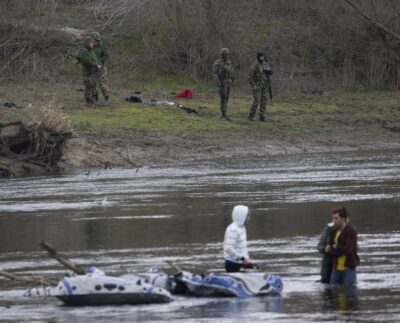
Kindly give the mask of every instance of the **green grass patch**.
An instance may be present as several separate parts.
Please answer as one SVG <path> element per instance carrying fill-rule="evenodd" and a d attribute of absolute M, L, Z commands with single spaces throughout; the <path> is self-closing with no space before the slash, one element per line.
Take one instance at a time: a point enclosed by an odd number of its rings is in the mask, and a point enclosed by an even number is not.
<path fill-rule="evenodd" d="M 70 111 L 69 115 L 76 129 L 83 131 L 106 132 L 115 136 L 132 135 L 138 132 L 144 132 L 162 133 L 170 135 L 180 135 L 184 134 L 201 135 L 223 134 L 235 136 L 246 132 L 252 129 L 269 128 L 274 122 L 270 122 L 268 128 L 266 123 L 248 121 L 247 116 L 249 105 L 247 100 L 237 100 L 236 104 L 230 108 L 231 122 L 220 121 L 220 114 L 219 105 L 217 99 L 213 100 L 198 99 L 198 100 L 177 101 L 179 103 L 197 110 L 198 114 L 192 113 L 188 113 L 184 110 L 175 106 L 169 106 L 162 104 L 157 105 L 135 104 L 124 103 L 118 104 L 114 103 L 112 108 L 104 107 L 93 109 L 88 108 L 81 110 Z"/>
<path fill-rule="evenodd" d="M 398 137 L 398 133 L 389 131 L 384 125 L 389 124 L 395 126 L 400 125 L 400 92 L 370 92 L 362 93 L 330 92 L 320 96 L 304 95 L 297 93 L 284 97 L 278 97 L 273 106 L 268 105 L 267 110 L 268 122 L 249 122 L 247 118 L 252 100 L 250 94 L 240 94 L 234 90 L 228 109 L 231 122 L 220 121 L 219 99 L 214 90 L 202 92 L 196 91 L 193 100 L 175 100 L 170 93 L 172 89 L 168 87 L 163 91 L 154 89 L 140 93 L 142 99 L 155 97 L 161 100 L 167 99 L 197 110 L 199 114 L 189 113 L 175 106 L 126 103 L 124 98 L 132 94 L 131 90 L 123 89 L 113 89 L 111 99 L 111 107 L 85 108 L 82 91 L 77 91 L 81 84 L 30 84 L 26 86 L 5 86 L 0 89 L 0 94 L 4 102 L 13 102 L 23 105 L 29 102 L 35 105 L 53 102 L 62 104 L 64 112 L 71 121 L 74 129 L 81 135 L 101 136 L 105 135 L 122 138 L 144 139 L 147 134 L 202 137 L 240 139 L 246 138 L 250 141 L 256 138 L 281 139 L 294 137 L 335 138 L 336 134 L 346 133 L 351 134 L 351 139 L 358 140 L 363 133 L 367 136 L 373 133 L 374 137 L 385 136 Z M 176 79 L 176 87 L 183 88 Z"/>
<path fill-rule="evenodd" d="M 107 107 L 92 109 L 88 108 L 70 111 L 70 116 L 75 128 L 85 132 L 96 133 L 105 133 L 115 136 L 134 136 L 139 133 L 153 133 L 178 136 L 189 134 L 195 136 L 228 136 L 233 139 L 245 136 L 260 135 L 270 137 L 279 136 L 325 134 L 330 136 L 337 131 L 351 131 L 352 127 L 369 126 L 374 123 L 379 128 L 384 121 L 398 122 L 400 118 L 400 113 L 392 96 L 385 100 L 375 93 L 362 98 L 357 95 L 348 95 L 336 100 L 340 96 L 328 97 L 305 97 L 301 100 L 293 100 L 300 103 L 277 103 L 267 108 L 267 114 L 272 119 L 265 123 L 259 122 L 251 122 L 247 120 L 251 100 L 250 96 L 233 97 L 228 110 L 231 122 L 224 122 L 219 119 L 220 114 L 218 98 L 215 94 L 198 95 L 192 100 L 179 100 L 174 103 L 179 103 L 197 110 L 199 114 L 189 113 L 174 106 L 119 103 L 120 98 L 116 97 L 111 109 Z"/>

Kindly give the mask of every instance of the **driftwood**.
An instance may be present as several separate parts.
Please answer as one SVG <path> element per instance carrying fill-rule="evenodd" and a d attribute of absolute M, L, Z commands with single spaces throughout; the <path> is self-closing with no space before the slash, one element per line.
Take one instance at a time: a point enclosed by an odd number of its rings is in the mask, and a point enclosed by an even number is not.
<path fill-rule="evenodd" d="M 48 295 L 47 287 L 55 286 L 59 283 L 59 278 L 53 277 L 41 277 L 27 276 L 17 275 L 13 273 L 6 271 L 0 270 L 0 277 L 4 277 L 10 280 L 28 287 L 29 286 L 40 286 L 44 288 L 44 295 Z M 68 269 L 79 275 L 86 273 L 83 269 L 64 256 L 60 255 L 54 247 L 46 241 L 39 242 L 40 247 L 47 251 L 50 257 L 55 259 Z M 37 287 L 30 287 L 26 294 L 27 296 L 31 296 L 31 291 L 36 289 L 38 295 L 42 294 Z"/>
<path fill-rule="evenodd" d="M 178 266 L 171 261 L 166 261 L 167 264 L 171 267 L 176 270 L 177 273 L 184 271 Z"/>
<path fill-rule="evenodd" d="M 8 279 L 19 282 L 31 285 L 32 284 L 36 285 L 49 286 L 56 285 L 59 281 L 51 278 L 33 277 L 21 276 L 13 274 L 9 272 L 0 270 L 0 276 L 2 276 Z"/>
<path fill-rule="evenodd" d="M 45 241 L 43 241 L 39 243 L 40 247 L 47 251 L 49 256 L 54 259 L 61 263 L 61 264 L 75 273 L 79 275 L 81 275 L 85 274 L 85 270 L 80 267 L 64 256 L 60 255 L 57 251 L 52 245 Z"/>

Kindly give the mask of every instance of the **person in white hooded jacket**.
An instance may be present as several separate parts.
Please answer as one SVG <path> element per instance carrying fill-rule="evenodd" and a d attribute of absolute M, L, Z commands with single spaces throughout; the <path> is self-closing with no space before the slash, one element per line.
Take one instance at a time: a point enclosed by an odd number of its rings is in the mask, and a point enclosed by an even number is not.
<path fill-rule="evenodd" d="M 252 269 L 256 267 L 255 265 L 250 263 L 247 245 L 247 241 L 246 224 L 248 220 L 249 208 L 243 205 L 237 205 L 233 208 L 232 217 L 233 222 L 228 226 L 225 232 L 223 247 L 224 254 L 225 266 L 227 272 L 238 272 L 242 268 L 248 268 Z"/>

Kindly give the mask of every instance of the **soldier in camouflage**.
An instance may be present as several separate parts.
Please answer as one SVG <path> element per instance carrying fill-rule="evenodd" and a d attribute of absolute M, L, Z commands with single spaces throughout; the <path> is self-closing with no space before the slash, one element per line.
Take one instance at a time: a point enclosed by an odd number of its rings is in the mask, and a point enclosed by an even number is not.
<path fill-rule="evenodd" d="M 96 78 L 97 72 L 101 67 L 93 50 L 94 42 L 93 38 L 89 37 L 84 40 L 84 46 L 81 50 L 79 54 L 79 59 L 82 66 L 83 78 L 85 89 L 84 95 L 87 105 L 93 107 L 94 105 L 94 101 L 96 90 Z"/>
<path fill-rule="evenodd" d="M 221 58 L 216 60 L 213 65 L 213 73 L 214 79 L 218 87 L 219 91 L 220 98 L 221 120 L 229 121 L 230 120 L 227 114 L 227 106 L 229 99 L 230 92 L 234 81 L 234 69 L 233 65 L 229 59 L 229 55 L 230 53 L 228 48 L 222 48 L 221 53 Z"/>
<path fill-rule="evenodd" d="M 107 49 L 104 45 L 101 40 L 100 34 L 98 32 L 94 32 L 90 35 L 94 40 L 94 47 L 93 49 L 100 64 L 101 68 L 97 72 L 96 79 L 104 98 L 105 104 L 107 105 L 109 101 L 109 91 L 107 73 L 106 62 L 109 58 Z M 98 94 L 96 89 L 95 100 L 98 101 Z"/>
<path fill-rule="evenodd" d="M 253 121 L 256 114 L 258 105 L 260 105 L 259 117 L 260 121 L 266 121 L 267 96 L 269 84 L 269 80 L 268 76 L 272 74 L 271 68 L 265 59 L 265 54 L 262 52 L 257 52 L 257 59 L 251 66 L 249 71 L 248 80 L 252 88 L 253 92 L 253 100 L 248 117 L 249 121 Z"/>

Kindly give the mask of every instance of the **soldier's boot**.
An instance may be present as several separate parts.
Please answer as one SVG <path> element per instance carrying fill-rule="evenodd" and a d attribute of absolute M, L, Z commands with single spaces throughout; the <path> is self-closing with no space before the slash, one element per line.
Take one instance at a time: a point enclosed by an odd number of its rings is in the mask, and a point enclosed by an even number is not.
<path fill-rule="evenodd" d="M 99 99 L 99 98 L 98 94 L 94 94 L 93 96 L 93 100 L 95 104 L 97 104 Z"/>
<path fill-rule="evenodd" d="M 220 111 L 222 112 L 221 115 L 220 119 L 223 121 L 230 121 L 230 119 L 227 115 L 225 111 Z"/>
<path fill-rule="evenodd" d="M 260 115 L 259 119 L 260 121 L 265 122 L 266 120 L 266 116 L 264 115 Z"/>
<path fill-rule="evenodd" d="M 94 108 L 92 107 L 95 107 L 95 105 L 92 99 L 86 99 L 86 106 Z"/>
<path fill-rule="evenodd" d="M 250 114 L 249 114 L 247 119 L 250 121 L 253 121 L 251 122 L 256 121 L 254 119 L 254 115 Z"/>
<path fill-rule="evenodd" d="M 220 119 L 222 120 L 226 120 L 226 111 L 223 104 L 221 104 L 220 108 L 221 112 L 221 116 Z"/>
<path fill-rule="evenodd" d="M 104 97 L 104 102 L 106 106 L 109 105 L 109 96 L 107 95 L 105 96 Z"/>

